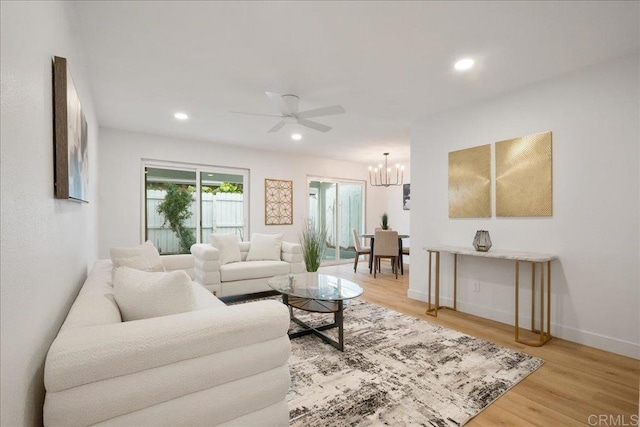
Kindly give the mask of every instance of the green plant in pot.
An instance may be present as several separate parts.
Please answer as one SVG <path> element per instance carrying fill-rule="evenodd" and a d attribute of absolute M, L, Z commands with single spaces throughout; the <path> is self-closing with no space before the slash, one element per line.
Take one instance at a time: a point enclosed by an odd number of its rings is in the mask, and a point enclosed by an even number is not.
<path fill-rule="evenodd" d="M 307 221 L 300 235 L 300 242 L 302 246 L 303 255 L 307 271 L 310 272 L 317 272 L 325 253 L 326 247 L 327 230 L 325 224 L 317 224 L 312 220 Z"/>
<path fill-rule="evenodd" d="M 195 244 L 196 240 L 193 231 L 185 227 L 184 222 L 191 217 L 191 213 L 189 209 L 192 202 L 192 194 L 188 189 L 179 187 L 174 184 L 170 183 L 166 185 L 166 194 L 163 201 L 157 207 L 157 212 L 164 216 L 164 226 L 168 223 L 170 228 L 176 235 L 178 239 L 180 248 L 180 253 L 190 253 L 191 245 Z"/>
<path fill-rule="evenodd" d="M 381 227 L 383 230 L 387 230 L 389 229 L 388 220 L 388 214 L 384 212 L 381 218 Z"/>

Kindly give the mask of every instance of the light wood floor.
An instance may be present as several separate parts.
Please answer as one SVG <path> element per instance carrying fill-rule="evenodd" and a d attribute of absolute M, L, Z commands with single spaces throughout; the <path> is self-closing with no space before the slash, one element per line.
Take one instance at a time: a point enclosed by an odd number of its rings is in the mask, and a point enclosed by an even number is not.
<path fill-rule="evenodd" d="M 544 359 L 544 365 L 509 391 L 467 424 L 471 426 L 530 426 L 617 425 L 638 426 L 637 417 L 634 424 L 631 415 L 638 416 L 640 361 L 571 342 L 555 338 L 542 347 L 530 347 L 514 342 L 512 326 L 471 315 L 447 310 L 439 310 L 437 318 L 425 315 L 425 303 L 407 297 L 409 282 L 409 267 L 405 264 L 405 274 L 396 280 L 388 264 L 383 264 L 383 273 L 375 279 L 369 274 L 366 261 L 361 259 L 358 266 L 358 273 L 354 273 L 352 264 L 323 267 L 319 271 L 354 281 L 364 288 L 362 299 L 408 315 L 422 319 Z M 626 423 L 596 423 L 598 414 L 622 415 Z"/>

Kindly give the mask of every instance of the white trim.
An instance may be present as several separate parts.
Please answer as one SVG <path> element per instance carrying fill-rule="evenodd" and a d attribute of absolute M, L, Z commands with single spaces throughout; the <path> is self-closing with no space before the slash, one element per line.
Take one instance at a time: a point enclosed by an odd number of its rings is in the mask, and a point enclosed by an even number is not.
<path fill-rule="evenodd" d="M 567 327 L 558 324 L 552 323 L 551 328 L 552 336 L 599 349 L 619 354 L 636 359 L 640 359 L 640 345 L 630 342 L 602 335 L 595 333 Z M 514 313 L 508 311 L 498 310 L 488 307 L 471 304 L 458 301 L 457 306 L 459 311 L 510 325 L 514 325 Z M 409 298 L 426 302 L 428 296 L 426 291 L 417 291 L 413 289 L 409 289 L 407 295 Z M 441 305 L 452 305 L 452 298 L 441 297 Z M 521 325 L 529 325 L 531 321 L 530 317 L 522 316 L 520 322 Z"/>

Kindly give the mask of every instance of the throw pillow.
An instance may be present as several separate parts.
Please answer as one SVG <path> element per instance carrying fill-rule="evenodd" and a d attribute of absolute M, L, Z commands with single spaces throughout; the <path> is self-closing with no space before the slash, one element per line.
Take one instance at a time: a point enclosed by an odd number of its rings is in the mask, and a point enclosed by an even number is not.
<path fill-rule="evenodd" d="M 257 233 L 252 233 L 250 248 L 246 259 L 247 261 L 264 260 L 274 260 L 276 261 L 281 260 L 281 251 L 283 236 L 283 234 L 270 235 Z"/>
<path fill-rule="evenodd" d="M 151 241 L 146 241 L 144 244 L 131 248 L 112 248 L 110 251 L 110 255 L 114 268 L 117 268 L 122 266 L 145 271 L 165 271 L 159 253 Z"/>
<path fill-rule="evenodd" d="M 125 267 L 115 269 L 114 280 L 114 296 L 121 313 L 123 321 L 130 321 L 163 316 L 192 311 L 196 308 L 196 301 L 192 287 L 192 282 L 188 274 L 183 269 L 170 272 L 148 272 Z"/>
<path fill-rule="evenodd" d="M 220 251 L 220 256 L 219 260 L 221 265 L 241 261 L 241 254 L 236 234 L 211 234 L 210 237 L 211 244 Z"/>

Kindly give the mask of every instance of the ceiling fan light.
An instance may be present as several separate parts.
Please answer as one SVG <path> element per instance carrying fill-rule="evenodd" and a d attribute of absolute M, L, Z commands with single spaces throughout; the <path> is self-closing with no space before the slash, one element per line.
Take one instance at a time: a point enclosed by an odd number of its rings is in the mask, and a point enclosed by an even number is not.
<path fill-rule="evenodd" d="M 173 117 L 179 120 L 186 120 L 188 119 L 188 115 L 186 113 L 182 112 L 176 112 Z"/>
<path fill-rule="evenodd" d="M 295 133 L 291 135 L 291 139 L 295 141 L 300 141 L 302 139 L 302 135 L 298 133 Z"/>

